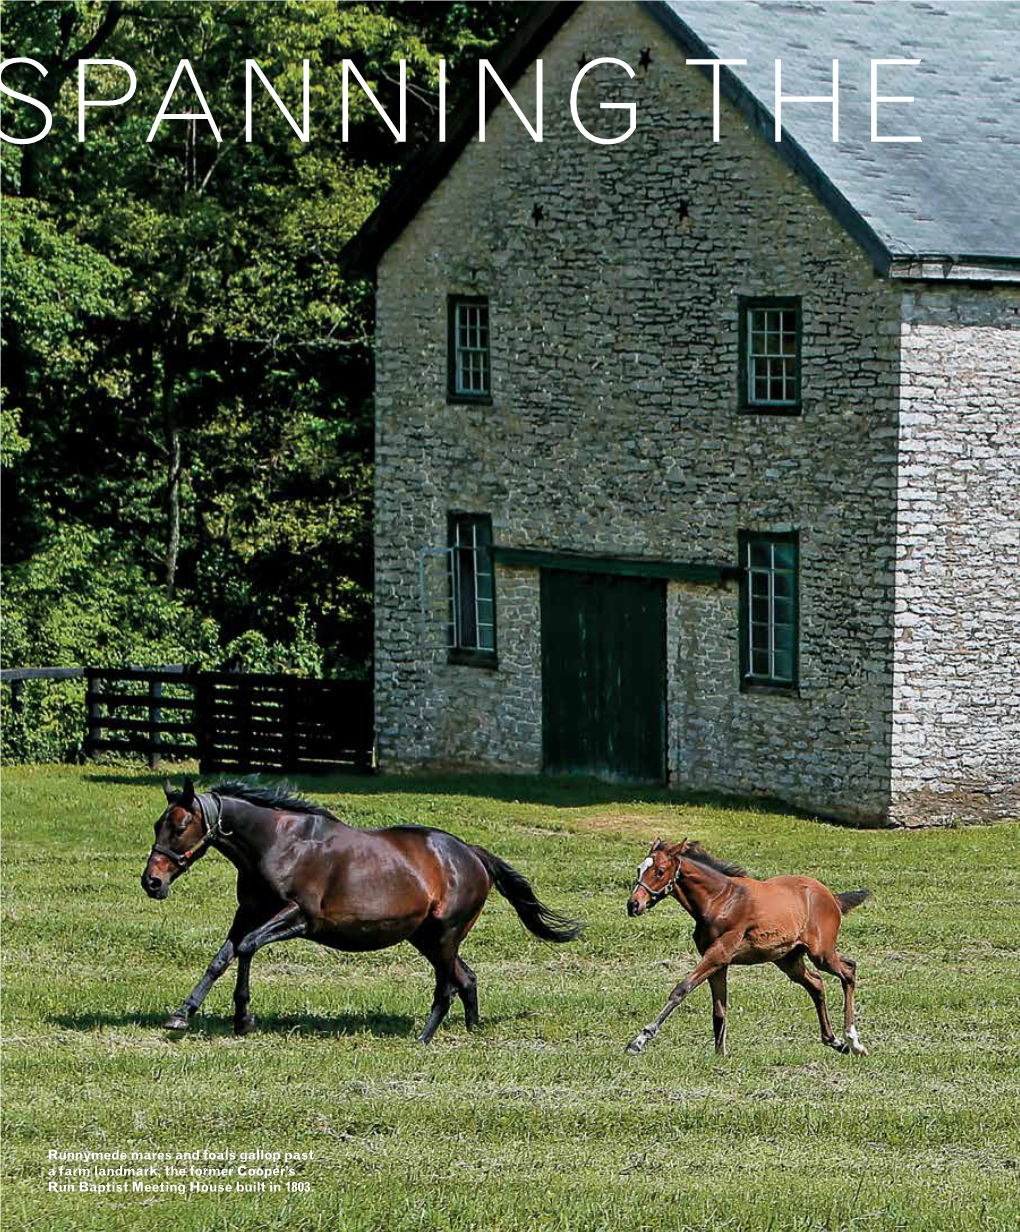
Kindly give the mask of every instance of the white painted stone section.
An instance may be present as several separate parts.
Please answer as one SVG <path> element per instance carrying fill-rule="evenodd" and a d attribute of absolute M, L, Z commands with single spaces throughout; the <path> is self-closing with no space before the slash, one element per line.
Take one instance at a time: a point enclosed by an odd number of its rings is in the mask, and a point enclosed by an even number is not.
<path fill-rule="evenodd" d="M 1020 287 L 927 289 L 917 286 L 903 295 L 901 326 L 901 368 L 895 624 L 896 631 L 892 711 L 892 818 L 906 822 L 1020 816 Z"/>

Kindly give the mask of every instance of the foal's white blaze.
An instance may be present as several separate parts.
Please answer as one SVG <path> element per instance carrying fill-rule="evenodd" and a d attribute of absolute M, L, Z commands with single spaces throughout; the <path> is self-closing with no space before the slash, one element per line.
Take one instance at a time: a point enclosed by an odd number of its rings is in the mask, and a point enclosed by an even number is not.
<path fill-rule="evenodd" d="M 637 880 L 640 881 L 643 877 L 646 871 L 653 866 L 653 859 L 650 857 L 646 857 L 638 867 L 637 872 Z"/>

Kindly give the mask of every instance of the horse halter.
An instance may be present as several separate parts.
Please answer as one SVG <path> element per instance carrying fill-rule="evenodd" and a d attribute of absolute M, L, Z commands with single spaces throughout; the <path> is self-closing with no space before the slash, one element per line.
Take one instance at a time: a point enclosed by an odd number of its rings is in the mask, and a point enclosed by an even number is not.
<path fill-rule="evenodd" d="M 199 855 L 220 836 L 226 837 L 232 834 L 233 830 L 225 830 L 222 825 L 222 803 L 219 797 L 212 793 L 202 793 L 196 797 L 199 806 L 203 828 L 203 834 L 196 845 L 183 853 L 178 853 L 156 843 L 151 847 L 150 855 L 159 854 L 171 860 L 181 873 L 185 872 Z M 171 806 L 163 814 L 165 818 Z"/>
<path fill-rule="evenodd" d="M 681 857 L 675 857 L 676 862 L 673 873 L 668 883 L 659 890 L 655 890 L 644 883 L 644 872 L 639 876 L 632 889 L 631 896 L 640 888 L 644 889 L 650 899 L 649 907 L 653 906 L 669 895 L 675 888 L 681 874 Z"/>

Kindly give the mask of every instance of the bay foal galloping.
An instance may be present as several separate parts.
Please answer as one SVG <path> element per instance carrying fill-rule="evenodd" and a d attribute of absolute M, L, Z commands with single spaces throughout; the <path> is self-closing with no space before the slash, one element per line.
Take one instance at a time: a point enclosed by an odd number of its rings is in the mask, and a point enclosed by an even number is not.
<path fill-rule="evenodd" d="M 538 900 L 525 877 L 495 855 L 439 830 L 408 825 L 374 830 L 351 828 L 327 810 L 281 788 L 269 789 L 240 782 L 223 783 L 198 796 L 188 778 L 179 794 L 165 784 L 167 806 L 155 825 L 155 839 L 141 880 L 149 897 L 165 900 L 173 882 L 211 847 L 221 852 L 237 868 L 237 911 L 227 938 L 197 985 L 165 1025 L 170 1030 L 185 1030 L 215 981 L 237 956 L 234 1031 L 242 1036 L 251 1030 L 249 974 L 253 956 L 264 945 L 301 937 L 340 951 L 373 951 L 407 940 L 434 966 L 436 978 L 433 1006 L 420 1040 L 427 1044 L 459 994 L 469 1029 L 479 1024 L 475 975 L 457 953 L 477 919 L 493 886 L 511 903 L 525 927 L 542 940 L 565 943 L 579 936 L 581 925 L 548 909 Z"/>
<path fill-rule="evenodd" d="M 794 982 L 806 988 L 816 1007 L 823 1044 L 845 1053 L 866 1054 L 854 1024 L 855 963 L 836 952 L 836 940 L 842 916 L 864 901 L 871 892 L 864 890 L 835 894 L 819 881 L 807 877 L 781 876 L 762 881 L 750 877 L 744 869 L 719 861 L 694 841 L 671 844 L 657 841 L 637 870 L 637 880 L 626 907 L 631 918 L 642 915 L 671 894 L 695 920 L 694 942 L 702 957 L 692 973 L 674 988 L 658 1018 L 640 1031 L 627 1047 L 628 1054 L 640 1053 L 691 991 L 707 980 L 711 986 L 716 1053 L 726 1054 L 727 967 L 773 962 Z M 804 964 L 807 956 L 816 967 L 839 977 L 843 987 L 845 1040 L 838 1039 L 831 1028 L 821 977 Z"/>

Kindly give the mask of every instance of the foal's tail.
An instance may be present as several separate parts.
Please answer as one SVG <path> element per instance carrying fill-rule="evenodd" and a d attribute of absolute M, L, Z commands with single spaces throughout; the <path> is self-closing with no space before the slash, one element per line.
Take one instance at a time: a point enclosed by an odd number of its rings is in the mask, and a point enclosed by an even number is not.
<path fill-rule="evenodd" d="M 482 848 L 475 846 L 471 848 L 480 859 L 492 878 L 496 888 L 513 906 L 524 926 L 537 937 L 550 942 L 563 943 L 577 939 L 584 926 L 580 922 L 552 910 L 540 902 L 527 879 L 522 874 L 500 858 Z"/>
<path fill-rule="evenodd" d="M 841 893 L 834 895 L 840 907 L 843 916 L 858 906 L 871 896 L 871 889 L 862 889 L 854 891 Z"/>

